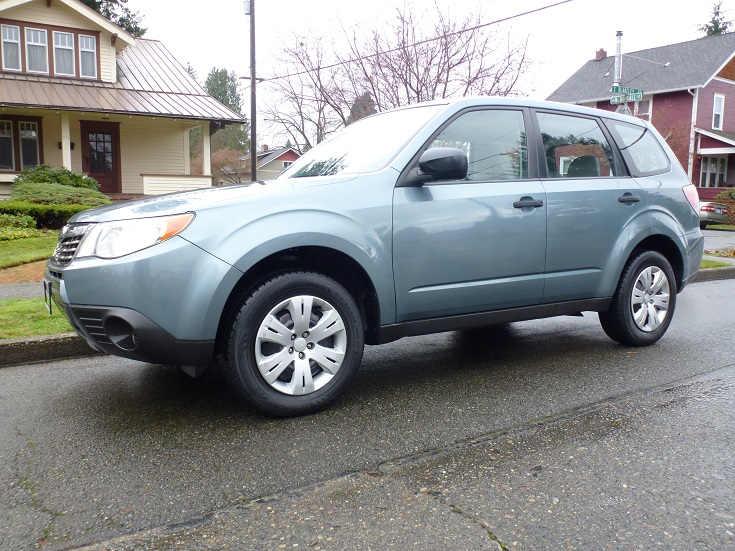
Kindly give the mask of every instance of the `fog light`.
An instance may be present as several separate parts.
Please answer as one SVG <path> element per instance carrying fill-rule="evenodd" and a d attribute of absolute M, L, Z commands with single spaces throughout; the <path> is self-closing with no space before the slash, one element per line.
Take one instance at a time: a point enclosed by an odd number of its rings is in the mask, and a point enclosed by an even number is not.
<path fill-rule="evenodd" d="M 136 349 L 138 345 L 138 339 L 132 326 L 124 320 L 118 317 L 111 316 L 104 320 L 104 328 L 108 337 L 115 345 L 124 350 L 130 351 Z"/>

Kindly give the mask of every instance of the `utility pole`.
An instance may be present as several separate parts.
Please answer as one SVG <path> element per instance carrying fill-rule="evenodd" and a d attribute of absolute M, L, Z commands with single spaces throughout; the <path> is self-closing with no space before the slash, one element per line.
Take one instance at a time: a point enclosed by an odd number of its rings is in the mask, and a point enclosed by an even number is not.
<path fill-rule="evenodd" d="M 250 122 L 251 130 L 250 146 L 251 162 L 251 181 L 257 181 L 257 155 L 256 132 L 256 120 L 257 116 L 256 105 L 256 68 L 255 45 L 255 23 L 254 6 L 255 0 L 245 0 L 245 13 L 250 16 L 250 73 L 251 95 L 251 108 L 250 112 L 251 116 Z"/>

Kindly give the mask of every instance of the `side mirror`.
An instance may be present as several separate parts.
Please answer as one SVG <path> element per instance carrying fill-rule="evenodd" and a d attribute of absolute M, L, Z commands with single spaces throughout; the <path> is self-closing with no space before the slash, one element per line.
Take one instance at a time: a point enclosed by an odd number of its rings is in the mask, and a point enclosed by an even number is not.
<path fill-rule="evenodd" d="M 459 180 L 467 178 L 468 168 L 468 161 L 466 153 L 459 148 L 440 147 L 427 149 L 420 157 L 418 163 L 419 167 L 414 174 L 407 179 L 406 184 L 411 185 L 422 184 L 429 181 L 448 180 Z"/>

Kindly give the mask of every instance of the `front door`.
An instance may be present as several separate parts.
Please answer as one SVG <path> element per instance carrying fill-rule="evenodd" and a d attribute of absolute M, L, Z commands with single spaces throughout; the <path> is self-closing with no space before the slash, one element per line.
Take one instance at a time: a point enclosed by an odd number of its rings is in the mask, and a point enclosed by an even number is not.
<path fill-rule="evenodd" d="M 119 123 L 91 121 L 81 121 L 82 159 L 83 172 L 96 179 L 100 184 L 99 190 L 103 193 L 121 193 L 119 130 Z"/>
<path fill-rule="evenodd" d="M 431 143 L 429 147 L 455 147 L 465 150 L 470 165 L 467 179 L 428 183 L 420 187 L 396 187 L 394 195 L 394 228 L 393 245 L 397 316 L 398 322 L 540 304 L 543 290 L 546 241 L 545 192 L 539 180 L 530 177 L 524 118 L 522 110 L 486 109 L 467 112 L 454 119 Z"/>

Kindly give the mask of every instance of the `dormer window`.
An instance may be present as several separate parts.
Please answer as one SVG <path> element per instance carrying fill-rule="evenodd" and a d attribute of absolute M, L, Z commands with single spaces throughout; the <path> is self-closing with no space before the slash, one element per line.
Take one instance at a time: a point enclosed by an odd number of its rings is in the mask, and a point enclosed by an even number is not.
<path fill-rule="evenodd" d="M 97 65 L 96 42 L 95 36 L 81 35 L 79 36 L 80 62 L 80 76 L 83 78 L 97 78 Z"/>
<path fill-rule="evenodd" d="M 27 71 L 31 73 L 42 73 L 47 74 L 49 71 L 48 62 L 47 33 L 44 29 L 26 28 L 25 36 L 26 38 L 26 51 Z"/>
<path fill-rule="evenodd" d="M 21 21 L 9 20 L 0 20 L 2 32 L 2 70 L 49 76 L 88 79 L 98 79 L 99 69 L 98 47 L 99 33 L 43 24 L 27 24 Z"/>
<path fill-rule="evenodd" d="M 19 26 L 2 25 L 2 66 L 4 70 L 19 71 L 22 69 L 21 62 L 20 34 Z"/>
<path fill-rule="evenodd" d="M 74 35 L 71 33 L 54 31 L 54 58 L 55 74 L 60 75 L 75 76 Z"/>

